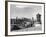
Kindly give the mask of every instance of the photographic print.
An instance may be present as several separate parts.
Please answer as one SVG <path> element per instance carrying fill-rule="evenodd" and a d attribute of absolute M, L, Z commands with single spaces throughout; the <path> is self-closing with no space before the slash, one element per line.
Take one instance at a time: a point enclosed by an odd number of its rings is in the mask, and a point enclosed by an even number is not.
<path fill-rule="evenodd" d="M 8 26 L 7 24 L 8 30 L 7 28 L 8 32 L 8 35 L 16 35 L 27 34 L 31 34 L 44 33 L 44 3 L 37 3 L 33 2 L 35 3 L 31 2 L 30 3 L 28 2 L 7 2 L 7 6 L 8 16 Z"/>

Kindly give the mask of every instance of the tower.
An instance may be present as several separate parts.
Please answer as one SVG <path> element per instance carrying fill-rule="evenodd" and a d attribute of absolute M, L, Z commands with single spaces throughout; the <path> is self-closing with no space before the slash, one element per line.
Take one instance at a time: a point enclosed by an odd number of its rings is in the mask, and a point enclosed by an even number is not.
<path fill-rule="evenodd" d="M 41 15 L 39 13 L 35 16 L 37 16 L 37 23 L 38 21 L 41 25 Z"/>

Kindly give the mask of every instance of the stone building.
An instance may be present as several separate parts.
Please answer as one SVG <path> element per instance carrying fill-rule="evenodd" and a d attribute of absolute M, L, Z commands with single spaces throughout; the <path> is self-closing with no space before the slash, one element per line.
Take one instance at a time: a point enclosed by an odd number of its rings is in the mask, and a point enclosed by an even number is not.
<path fill-rule="evenodd" d="M 41 14 L 38 13 L 36 16 L 37 16 L 37 23 L 38 21 L 41 25 Z"/>

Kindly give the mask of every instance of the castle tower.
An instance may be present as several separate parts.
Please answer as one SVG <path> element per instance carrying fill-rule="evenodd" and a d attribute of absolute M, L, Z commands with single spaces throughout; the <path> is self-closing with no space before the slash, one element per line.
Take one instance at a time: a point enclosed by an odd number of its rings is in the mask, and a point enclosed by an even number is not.
<path fill-rule="evenodd" d="M 41 25 L 41 15 L 39 13 L 35 16 L 37 16 L 37 23 L 38 21 Z"/>

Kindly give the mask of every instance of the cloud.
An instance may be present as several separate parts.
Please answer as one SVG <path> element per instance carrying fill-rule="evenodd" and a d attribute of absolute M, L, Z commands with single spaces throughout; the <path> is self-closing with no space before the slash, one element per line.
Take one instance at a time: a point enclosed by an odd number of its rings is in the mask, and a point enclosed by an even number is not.
<path fill-rule="evenodd" d="M 29 6 L 18 5 L 15 6 L 18 8 L 24 8 Z"/>

